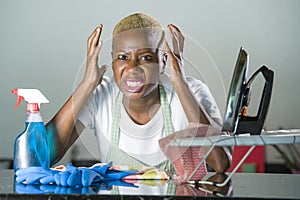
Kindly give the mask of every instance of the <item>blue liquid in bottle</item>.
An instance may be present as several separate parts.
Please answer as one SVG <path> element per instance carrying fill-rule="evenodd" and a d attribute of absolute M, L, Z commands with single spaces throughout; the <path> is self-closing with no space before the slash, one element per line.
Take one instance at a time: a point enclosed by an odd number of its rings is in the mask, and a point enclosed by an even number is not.
<path fill-rule="evenodd" d="M 48 168 L 50 167 L 50 157 L 48 145 L 47 140 L 47 135 L 45 127 L 41 116 L 39 111 L 32 111 L 27 113 L 27 119 L 25 124 L 26 128 L 20 135 L 18 135 L 15 141 L 14 154 L 14 170 L 16 171 L 19 169 L 30 167 L 32 166 Z"/>

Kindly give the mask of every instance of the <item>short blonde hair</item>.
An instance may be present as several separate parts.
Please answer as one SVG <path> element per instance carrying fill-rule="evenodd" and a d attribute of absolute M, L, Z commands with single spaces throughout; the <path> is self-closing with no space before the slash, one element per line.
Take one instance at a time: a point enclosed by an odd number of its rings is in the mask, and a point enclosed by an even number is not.
<path fill-rule="evenodd" d="M 122 19 L 115 27 L 113 31 L 113 36 L 112 45 L 114 46 L 115 42 L 118 40 L 118 36 L 122 35 L 123 33 L 127 33 L 131 31 L 135 31 L 139 32 L 140 31 L 144 31 L 152 35 L 157 39 L 156 42 L 155 47 L 158 48 L 162 48 L 162 45 L 165 38 L 165 32 L 162 25 L 155 19 L 152 17 L 148 15 L 141 13 L 134 13 Z"/>
<path fill-rule="evenodd" d="M 162 30 L 164 35 L 163 27 L 157 20 L 150 16 L 142 13 L 134 13 L 122 19 L 114 28 L 113 32 L 113 36 L 122 32 L 129 31 L 129 30 L 145 28 L 146 29 L 157 28 Z"/>

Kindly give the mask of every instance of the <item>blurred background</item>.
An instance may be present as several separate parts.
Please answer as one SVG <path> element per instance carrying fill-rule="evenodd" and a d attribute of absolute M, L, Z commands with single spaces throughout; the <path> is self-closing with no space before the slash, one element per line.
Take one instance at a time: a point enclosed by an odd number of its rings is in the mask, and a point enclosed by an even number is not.
<path fill-rule="evenodd" d="M 13 159 L 13 145 L 15 137 L 24 130 L 25 114 L 25 102 L 15 111 L 16 96 L 11 94 L 12 88 L 39 88 L 51 102 L 42 106 L 41 111 L 44 121 L 48 122 L 65 102 L 81 79 L 85 67 L 86 45 L 87 38 L 97 25 L 102 23 L 104 27 L 102 37 L 104 43 L 100 58 L 99 65 L 110 64 L 110 46 L 112 29 L 119 20 L 128 15 L 137 12 L 142 12 L 152 16 L 162 23 L 165 27 L 170 23 L 177 25 L 185 35 L 186 41 L 185 51 L 186 73 L 194 76 L 207 83 L 217 102 L 224 116 L 226 98 L 236 60 L 240 47 L 244 47 L 250 56 L 249 77 L 262 65 L 270 67 L 275 73 L 272 98 L 266 122 L 265 129 L 270 130 L 300 128 L 300 108 L 298 104 L 300 99 L 300 91 L 297 85 L 298 77 L 300 73 L 300 28 L 299 24 L 300 14 L 300 1 L 294 0 L 254 0 L 250 1 L 234 0 L 194 0 L 186 1 L 160 0 L 144 1 L 130 0 L 124 1 L 112 0 L 108 1 L 88 0 L 25 0 L 0 0 L 0 7 L 0 66 L 0 122 L 1 126 L 0 137 L 0 160 Z M 60 163 L 65 163 L 75 160 L 95 160 L 99 159 L 97 143 L 92 132 L 88 129 L 80 138 Z M 281 155 L 271 147 L 264 149 L 266 153 L 266 163 L 285 163 Z M 260 94 L 254 91 L 251 103 L 255 114 L 255 105 L 259 102 Z M 262 82 L 258 80 L 255 84 L 258 91 L 262 88 Z M 107 74 L 112 74 L 110 69 Z"/>

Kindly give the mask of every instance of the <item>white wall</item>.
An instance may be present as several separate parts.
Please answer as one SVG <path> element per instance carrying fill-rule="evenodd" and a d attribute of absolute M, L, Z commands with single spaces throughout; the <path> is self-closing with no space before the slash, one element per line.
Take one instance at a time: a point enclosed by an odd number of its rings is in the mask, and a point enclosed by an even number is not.
<path fill-rule="evenodd" d="M 75 76 L 84 69 L 84 62 L 86 51 L 86 40 L 92 30 L 101 22 L 104 26 L 103 38 L 105 46 L 101 54 L 100 64 L 109 63 L 109 50 L 110 34 L 114 25 L 123 17 L 134 12 L 145 12 L 155 17 L 165 26 L 169 23 L 173 23 L 180 27 L 187 39 L 186 52 L 186 61 L 193 63 L 187 66 L 187 73 L 192 74 L 206 81 L 211 89 L 223 114 L 225 103 L 225 98 L 239 48 L 243 46 L 250 55 L 250 75 L 264 63 L 275 71 L 275 80 L 272 100 L 266 126 L 267 129 L 288 128 L 300 128 L 299 121 L 300 108 L 298 104 L 300 92 L 297 80 L 300 70 L 300 28 L 299 24 L 300 14 L 300 1 L 294 0 L 254 0 L 250 1 L 230 0 L 201 0 L 178 1 L 168 0 L 137 1 L 133 0 L 122 1 L 112 0 L 108 1 L 90 0 L 25 0 L 0 0 L 0 7 L 0 120 L 1 125 L 0 140 L 0 158 L 6 157 L 11 158 L 13 153 L 13 142 L 18 133 L 23 130 L 25 117 L 25 103 L 17 110 L 12 110 L 17 98 L 9 92 L 15 87 L 32 88 L 40 88 L 50 100 L 51 104 L 42 106 L 42 113 L 45 121 L 50 120 L 72 92 L 74 87 L 81 79 Z M 86 138 L 79 145 L 80 150 L 90 145 L 94 151 L 96 146 L 91 138 Z M 98 157 L 97 153 L 88 154 L 79 154 L 80 159 L 87 156 Z"/>

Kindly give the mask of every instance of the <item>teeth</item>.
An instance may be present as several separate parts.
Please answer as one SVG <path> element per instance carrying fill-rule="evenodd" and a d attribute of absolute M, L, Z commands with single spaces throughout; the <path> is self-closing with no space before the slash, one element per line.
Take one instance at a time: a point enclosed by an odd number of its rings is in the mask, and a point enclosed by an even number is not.
<path fill-rule="evenodd" d="M 126 81 L 126 84 L 130 87 L 137 87 L 141 85 L 142 85 L 142 83 L 137 81 Z"/>

